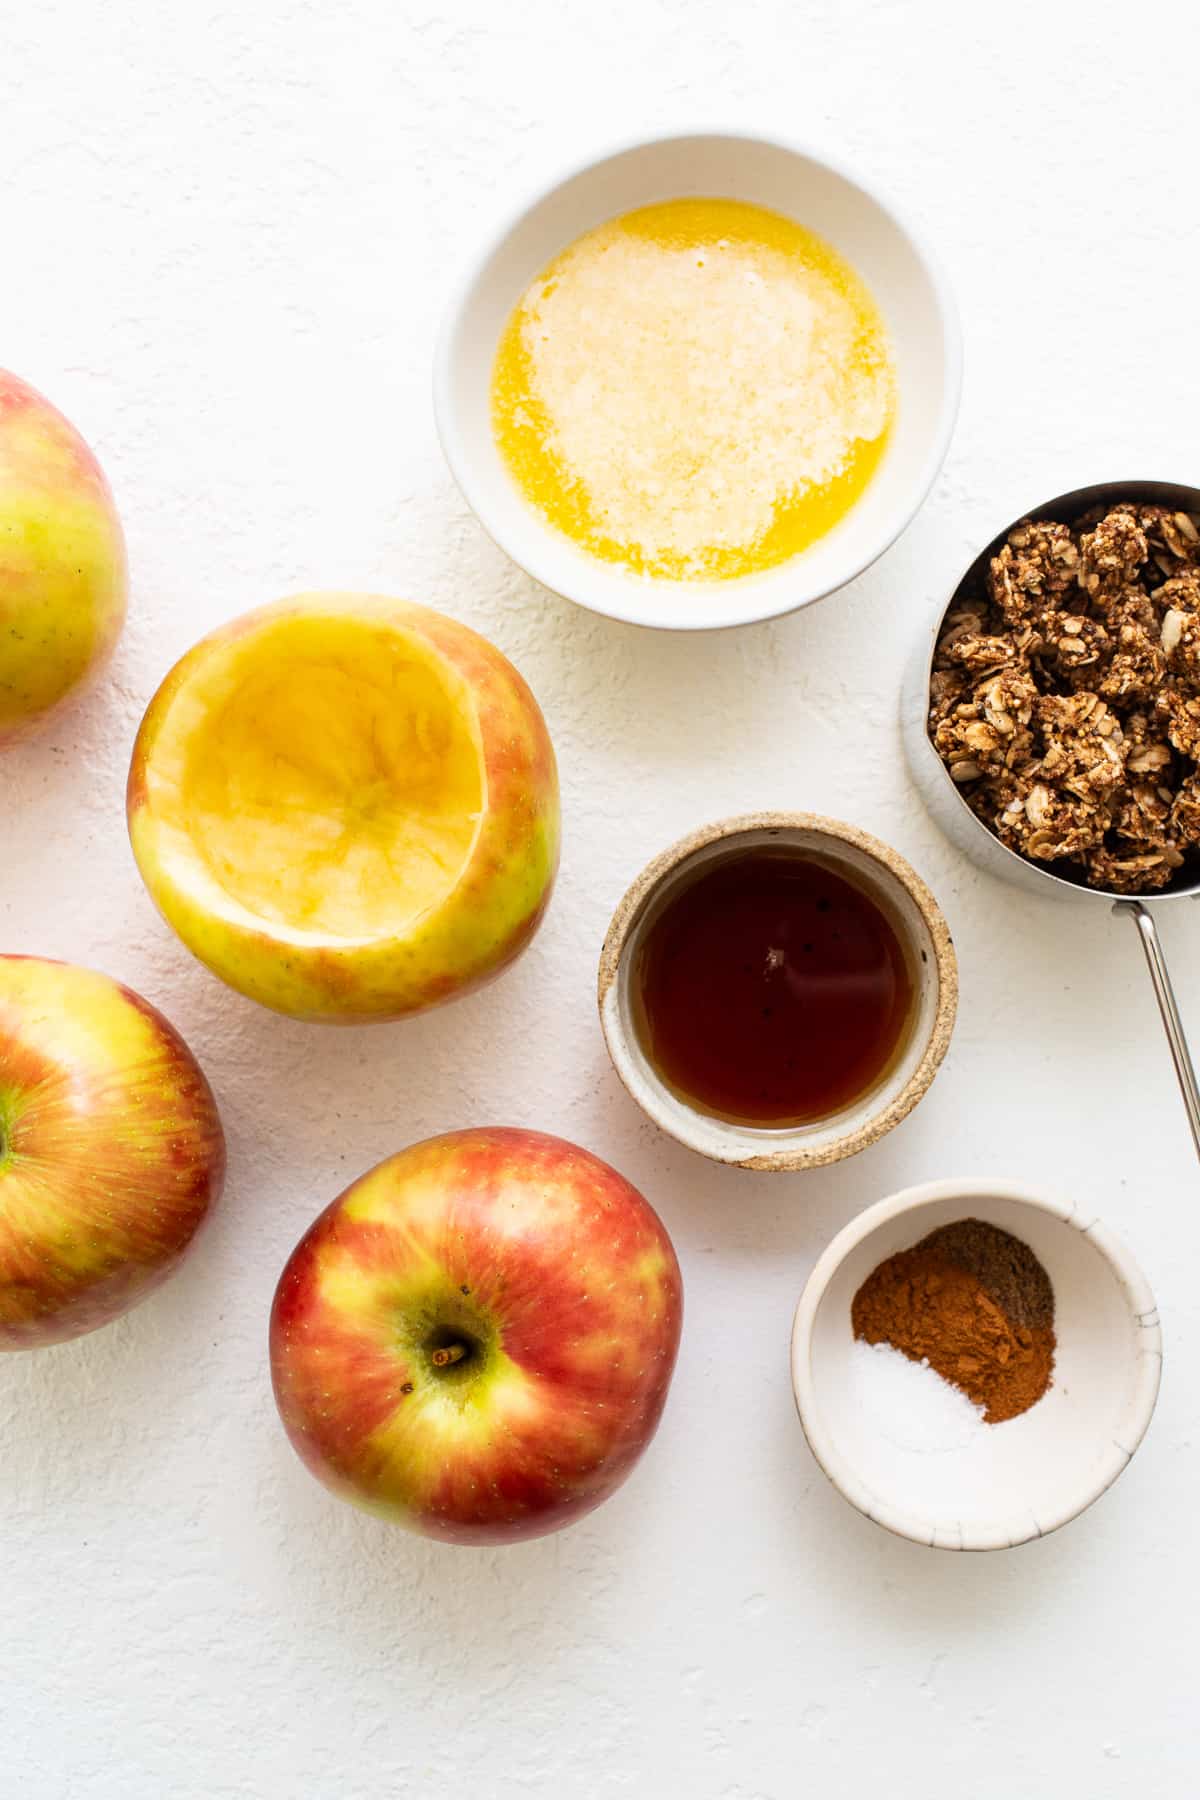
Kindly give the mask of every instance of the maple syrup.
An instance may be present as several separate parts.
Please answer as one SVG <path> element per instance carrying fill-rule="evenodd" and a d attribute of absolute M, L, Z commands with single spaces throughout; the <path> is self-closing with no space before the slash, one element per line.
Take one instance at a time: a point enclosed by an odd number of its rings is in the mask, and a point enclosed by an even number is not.
<path fill-rule="evenodd" d="M 788 216 L 731 198 L 685 197 L 638 208 L 587 231 L 535 277 L 512 312 L 498 347 L 492 378 L 492 425 L 497 448 L 518 490 L 547 523 L 593 555 L 644 576 L 687 582 L 734 579 L 777 566 L 823 536 L 857 503 L 884 460 L 895 410 L 895 378 L 889 331 L 866 284 L 834 248 Z"/>
<path fill-rule="evenodd" d="M 900 1053 L 912 1011 L 913 983 L 897 931 L 878 901 L 824 860 L 803 852 L 774 847 L 731 854 L 707 865 L 669 894 L 644 933 L 633 984 L 634 1017 L 644 1050 L 661 1077 L 686 1102 L 717 1117 L 763 1127 L 796 1126 L 834 1115 L 872 1089 Z"/>

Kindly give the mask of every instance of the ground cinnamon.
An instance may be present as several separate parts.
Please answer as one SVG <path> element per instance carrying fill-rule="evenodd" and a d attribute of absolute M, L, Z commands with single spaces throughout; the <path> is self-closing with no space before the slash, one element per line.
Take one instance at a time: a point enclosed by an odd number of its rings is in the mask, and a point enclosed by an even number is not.
<path fill-rule="evenodd" d="M 965 1220 L 944 1228 L 881 1263 L 860 1287 L 851 1306 L 853 1335 L 872 1344 L 888 1343 L 914 1361 L 924 1362 L 984 1408 L 985 1421 L 995 1423 L 1018 1416 L 1041 1398 L 1050 1383 L 1054 1357 L 1053 1291 L 1044 1269 L 1027 1245 L 1009 1234 L 980 1220 Z"/>

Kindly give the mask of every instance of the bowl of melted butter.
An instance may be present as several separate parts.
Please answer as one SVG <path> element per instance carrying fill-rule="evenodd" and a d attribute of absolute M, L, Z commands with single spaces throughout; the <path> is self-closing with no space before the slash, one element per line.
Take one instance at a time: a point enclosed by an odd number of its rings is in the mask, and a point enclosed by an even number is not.
<path fill-rule="evenodd" d="M 782 142 L 727 133 L 665 137 L 617 151 L 569 174 L 508 222 L 475 260 L 445 320 L 435 371 L 435 405 L 444 451 L 467 501 L 497 544 L 541 584 L 597 612 L 667 630 L 725 627 L 789 613 L 843 587 L 878 557 L 910 522 L 942 464 L 957 411 L 961 358 L 953 303 L 934 261 L 889 205 L 827 160 Z"/>

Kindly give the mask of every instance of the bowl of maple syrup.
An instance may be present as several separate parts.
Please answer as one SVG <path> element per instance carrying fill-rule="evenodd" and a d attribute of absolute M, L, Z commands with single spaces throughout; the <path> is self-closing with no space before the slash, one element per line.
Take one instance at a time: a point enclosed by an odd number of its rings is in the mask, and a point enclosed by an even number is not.
<path fill-rule="evenodd" d="M 635 1101 L 670 1136 L 715 1160 L 751 1170 L 796 1170 L 829 1165 L 875 1142 L 910 1112 L 928 1088 L 948 1048 L 957 1005 L 957 965 L 946 920 L 931 892 L 907 862 L 888 846 L 849 824 L 805 813 L 764 813 L 720 821 L 691 834 L 656 857 L 633 883 L 614 914 L 601 956 L 598 993 L 602 1029 L 616 1072 Z"/>

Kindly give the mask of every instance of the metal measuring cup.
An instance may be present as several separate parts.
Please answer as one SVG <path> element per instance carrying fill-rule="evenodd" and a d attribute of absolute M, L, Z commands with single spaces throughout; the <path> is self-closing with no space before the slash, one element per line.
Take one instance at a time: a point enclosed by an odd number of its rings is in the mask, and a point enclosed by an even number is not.
<path fill-rule="evenodd" d="M 912 774 L 931 816 L 954 845 L 986 871 L 1034 893 L 1082 903 L 1101 904 L 1132 919 L 1138 930 L 1166 1032 L 1196 1149 L 1200 1156 L 1200 1090 L 1154 920 L 1144 901 L 1078 883 L 1023 857 L 1003 844 L 971 810 L 930 740 L 928 730 L 930 686 L 937 643 L 947 614 L 969 593 L 975 593 L 989 563 L 1021 518 L 1060 520 L 1069 524 L 1092 507 L 1130 500 L 1159 505 L 1190 514 L 1200 514 L 1200 488 L 1154 480 L 1098 483 L 1063 494 L 1011 521 L 974 559 L 935 621 L 928 641 L 922 640 L 908 670 L 903 692 L 902 723 L 905 752 Z M 1200 898 L 1200 874 L 1192 874 L 1153 896 L 1153 904 Z"/>

